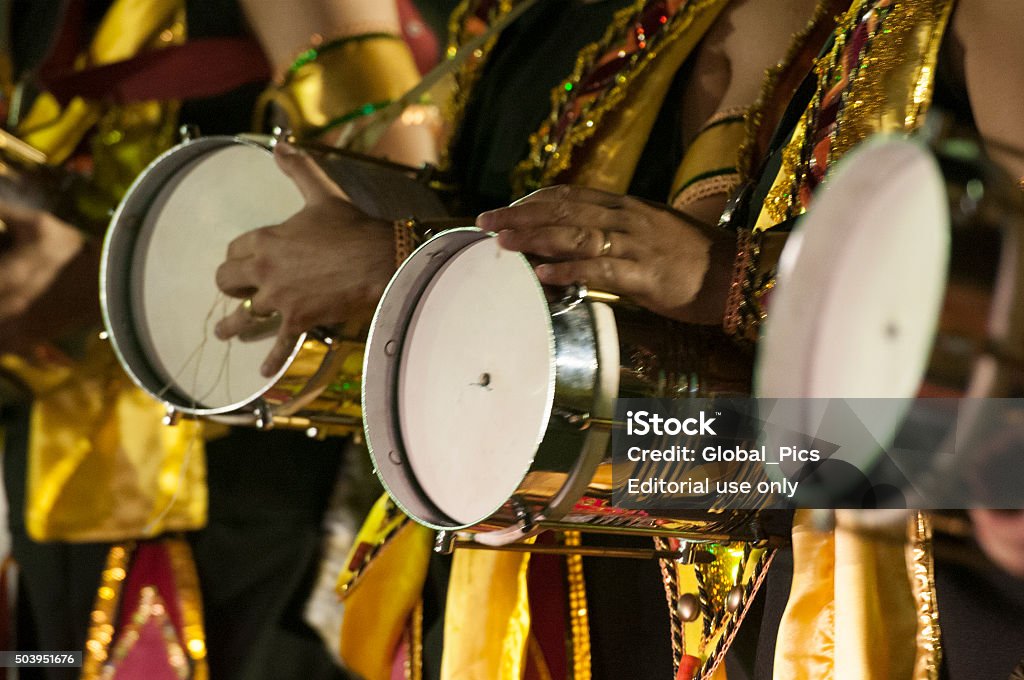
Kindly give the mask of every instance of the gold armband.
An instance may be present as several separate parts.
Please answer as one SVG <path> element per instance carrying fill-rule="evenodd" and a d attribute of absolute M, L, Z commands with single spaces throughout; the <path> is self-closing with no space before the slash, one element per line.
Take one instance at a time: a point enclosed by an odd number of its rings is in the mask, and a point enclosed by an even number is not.
<path fill-rule="evenodd" d="M 420 76 L 409 48 L 400 37 L 387 33 L 369 33 L 339 38 L 302 52 L 285 75 L 282 83 L 269 87 L 257 103 L 254 128 L 262 128 L 268 105 L 275 104 L 286 118 L 288 127 L 301 139 L 308 139 L 372 113 L 398 98 L 419 81 Z"/>
<path fill-rule="evenodd" d="M 395 244 L 396 268 L 402 264 L 412 253 L 418 247 L 435 235 L 445 230 L 465 226 L 473 222 L 472 218 L 437 218 L 425 220 L 420 220 L 414 217 L 409 217 L 395 220 L 393 224 Z"/>
<path fill-rule="evenodd" d="M 671 205 L 679 209 L 710 196 L 731 193 L 739 183 L 739 173 L 737 167 L 738 151 L 745 137 L 745 108 L 736 108 L 720 112 L 709 120 L 691 143 L 674 178 Z"/>
<path fill-rule="evenodd" d="M 418 224 L 414 217 L 399 219 L 394 221 L 395 258 L 396 270 L 424 240 L 419 232 L 417 228 Z"/>

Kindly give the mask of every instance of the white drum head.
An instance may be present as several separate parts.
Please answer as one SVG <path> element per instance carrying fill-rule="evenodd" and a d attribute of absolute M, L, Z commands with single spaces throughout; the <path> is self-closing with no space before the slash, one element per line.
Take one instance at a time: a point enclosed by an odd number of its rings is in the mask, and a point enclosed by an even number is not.
<path fill-rule="evenodd" d="M 868 143 L 845 158 L 814 198 L 814 203 L 785 247 L 779 266 L 777 286 L 772 294 L 764 337 L 760 347 L 756 379 L 758 397 L 910 398 L 916 395 L 928 363 L 945 292 L 950 242 L 950 222 L 943 176 L 933 157 L 923 146 L 906 140 L 884 138 Z"/>
<path fill-rule="evenodd" d="M 249 403 L 275 382 L 261 376 L 258 370 L 274 342 L 273 337 L 251 342 L 220 342 L 212 332 L 217 321 L 236 308 L 239 302 L 221 295 L 215 284 L 215 270 L 224 259 L 230 241 L 247 231 L 283 221 L 303 207 L 303 198 L 292 182 L 278 169 L 271 153 L 263 147 L 240 143 L 217 148 L 198 157 L 176 173 L 156 195 L 140 226 L 131 263 L 131 301 L 135 330 L 144 352 L 161 379 L 193 402 L 182 406 L 227 410 Z"/>
<path fill-rule="evenodd" d="M 499 248 L 496 238 L 484 238 L 461 250 L 441 268 L 427 286 L 411 317 L 398 370 L 398 416 L 406 457 L 423 492 L 446 515 L 462 524 L 477 523 L 493 513 L 514 493 L 530 467 L 546 429 L 554 394 L 554 343 L 550 313 L 541 287 L 525 257 Z"/>

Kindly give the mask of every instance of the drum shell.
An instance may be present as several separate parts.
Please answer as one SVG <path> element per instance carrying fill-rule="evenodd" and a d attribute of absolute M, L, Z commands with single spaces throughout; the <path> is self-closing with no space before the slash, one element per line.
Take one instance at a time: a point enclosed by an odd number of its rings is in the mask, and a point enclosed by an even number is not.
<path fill-rule="evenodd" d="M 1024 395 L 1024 199 L 1012 180 L 988 161 L 976 143 L 961 139 L 938 142 L 935 154 L 946 182 L 951 222 L 951 252 L 946 290 L 936 337 L 922 389 L 924 395 L 987 397 L 1019 397 Z"/>

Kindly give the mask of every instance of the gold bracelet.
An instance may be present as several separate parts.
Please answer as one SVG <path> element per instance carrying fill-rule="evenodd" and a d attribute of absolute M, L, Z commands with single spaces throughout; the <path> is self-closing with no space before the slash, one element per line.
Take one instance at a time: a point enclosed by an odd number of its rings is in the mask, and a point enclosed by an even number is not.
<path fill-rule="evenodd" d="M 701 178 L 697 178 L 693 180 L 676 194 L 671 203 L 674 209 L 683 210 L 691 204 L 715 195 L 731 195 L 740 184 L 740 174 L 733 168 L 726 168 L 721 171 L 722 174 L 715 174 Z"/>
<path fill-rule="evenodd" d="M 423 241 L 417 231 L 418 223 L 414 217 L 408 217 L 395 220 L 393 224 L 394 231 L 395 253 L 395 258 L 396 270 Z"/>
<path fill-rule="evenodd" d="M 269 86 L 257 103 L 254 113 L 254 128 L 262 129 L 269 105 L 275 105 L 286 119 L 287 125 L 300 140 L 314 137 L 328 128 L 337 126 L 374 112 L 400 96 L 419 81 L 420 77 L 408 45 L 391 34 L 372 33 L 337 39 L 302 52 L 288 71 L 282 83 Z"/>
<path fill-rule="evenodd" d="M 305 63 L 315 60 L 317 56 L 349 41 L 365 40 L 374 37 L 386 36 L 402 41 L 399 28 L 386 22 L 372 22 L 368 21 L 345 26 L 326 34 L 318 32 L 311 34 L 306 46 L 294 52 L 287 66 L 279 67 L 274 74 L 273 83 L 279 86 L 283 86 L 291 74 Z"/>
<path fill-rule="evenodd" d="M 757 315 L 753 308 L 756 304 L 753 293 L 759 253 L 757 236 L 751 232 L 741 231 L 737 237 L 737 250 L 732 281 L 728 297 L 723 323 L 723 327 L 726 333 L 735 339 L 756 341 L 757 323 L 751 323 L 751 317 Z"/>

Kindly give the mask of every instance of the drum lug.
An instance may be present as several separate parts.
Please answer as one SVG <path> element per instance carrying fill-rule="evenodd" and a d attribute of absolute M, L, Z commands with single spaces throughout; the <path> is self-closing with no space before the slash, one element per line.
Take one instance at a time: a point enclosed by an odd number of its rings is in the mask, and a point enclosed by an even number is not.
<path fill-rule="evenodd" d="M 258 400 L 254 407 L 255 426 L 259 429 L 265 431 L 271 430 L 274 425 L 274 419 L 271 411 L 268 405 L 262 400 Z"/>
<path fill-rule="evenodd" d="M 180 422 L 182 415 L 175 407 L 168 405 L 166 408 L 165 413 L 162 419 L 162 423 L 166 426 L 175 426 Z"/>
<path fill-rule="evenodd" d="M 279 142 L 293 143 L 294 141 L 292 130 L 288 128 L 278 127 L 274 127 L 272 131 L 271 148 L 273 148 Z"/>
<path fill-rule="evenodd" d="M 517 495 L 512 495 L 509 501 L 513 511 L 515 519 L 515 523 L 519 525 L 522 533 L 525 535 L 531 534 L 535 529 L 535 521 L 533 516 L 522 499 Z"/>
<path fill-rule="evenodd" d="M 334 329 L 323 326 L 318 326 L 309 331 L 307 335 L 312 339 L 320 342 L 329 348 L 335 344 L 337 340 Z"/>
<path fill-rule="evenodd" d="M 590 425 L 591 415 L 589 412 L 577 412 L 569 410 L 557 408 L 552 408 L 553 415 L 557 415 L 569 425 L 580 430 L 584 430 L 588 429 Z"/>
<path fill-rule="evenodd" d="M 439 530 L 435 535 L 433 551 L 438 554 L 446 555 L 450 554 L 454 551 L 456 536 L 455 532 L 444 530 Z"/>
<path fill-rule="evenodd" d="M 181 143 L 185 143 L 193 141 L 199 138 L 201 134 L 199 127 L 193 124 L 186 124 L 180 126 L 178 130 L 179 140 Z"/>
<path fill-rule="evenodd" d="M 576 283 L 566 288 L 564 295 L 557 305 L 553 307 L 553 314 L 557 315 L 562 314 L 572 309 L 577 305 L 585 301 L 589 294 L 589 290 L 586 284 L 582 283 Z"/>

